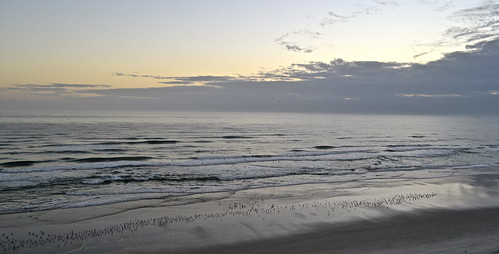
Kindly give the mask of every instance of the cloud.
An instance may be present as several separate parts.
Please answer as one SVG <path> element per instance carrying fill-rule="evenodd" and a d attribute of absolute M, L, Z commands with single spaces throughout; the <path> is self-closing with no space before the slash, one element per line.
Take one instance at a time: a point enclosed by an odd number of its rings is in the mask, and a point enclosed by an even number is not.
<path fill-rule="evenodd" d="M 455 11 L 449 16 L 457 24 L 442 31 L 442 39 L 428 43 L 415 43 L 414 46 L 423 48 L 420 53 L 414 54 L 413 58 L 420 60 L 425 56 L 438 53 L 449 52 L 449 48 L 463 47 L 468 44 L 467 49 L 472 49 L 471 47 L 480 43 L 490 41 L 499 38 L 499 2 L 491 0 L 482 3 L 477 6 L 465 9 Z M 396 1 L 388 1 L 374 0 L 356 4 L 356 9 L 350 11 L 340 10 L 332 10 L 325 12 L 324 16 L 319 19 L 318 23 L 306 26 L 313 29 L 304 29 L 287 32 L 275 39 L 276 43 L 284 48 L 288 51 L 306 53 L 310 53 L 319 49 L 326 44 L 330 45 L 335 42 L 327 41 L 326 43 L 318 41 L 332 31 L 328 27 L 344 23 L 350 22 L 359 17 L 373 15 L 389 8 L 394 8 L 403 4 Z M 455 8 L 454 1 L 420 0 L 419 5 L 435 6 L 435 11 L 444 12 L 449 12 Z"/>
<path fill-rule="evenodd" d="M 482 44 L 499 39 L 499 3 L 496 1 L 486 1 L 477 6 L 456 11 L 450 15 L 450 19 L 455 21 L 456 24 L 446 29 L 443 33 L 443 39 L 425 45 L 418 45 L 420 46 L 431 47 L 433 51 L 451 46 L 452 47 L 465 45 L 465 48 L 471 50 L 476 49 L 480 49 Z M 415 56 L 421 56 L 426 53 L 422 53 Z"/>
<path fill-rule="evenodd" d="M 167 76 L 143 74 L 130 74 L 119 72 L 111 74 L 114 76 L 120 77 L 143 78 L 163 80 L 168 80 L 159 82 L 157 83 L 175 86 L 198 86 L 202 85 L 206 86 L 219 87 L 217 85 L 230 82 L 234 83 L 237 82 L 260 82 L 279 81 L 283 82 L 285 81 L 289 82 L 314 79 L 315 77 L 319 78 L 316 74 L 324 69 L 329 64 L 318 62 L 311 62 L 307 64 L 293 64 L 288 67 L 277 69 L 270 71 L 263 71 L 258 73 L 247 75 L 223 76 L 213 76 L 209 75 L 199 76 Z"/>
<path fill-rule="evenodd" d="M 104 85 L 60 84 L 56 83 L 45 85 L 29 84 L 13 85 L 11 89 L 48 94 L 58 93 L 62 96 L 72 96 L 71 103 L 63 108 L 122 110 L 178 110 L 201 111 L 260 111 L 299 112 L 358 113 L 446 114 L 483 113 L 497 114 L 499 106 L 498 92 L 499 68 L 499 39 L 473 45 L 474 50 L 449 53 L 439 60 L 426 63 L 408 63 L 365 61 L 346 61 L 338 58 L 327 62 L 313 62 L 294 64 L 274 70 L 247 75 L 220 76 L 212 75 L 186 76 L 170 76 L 143 74 L 114 73 L 115 78 L 151 79 L 166 86 L 160 87 L 117 89 Z M 77 97 L 86 94 L 100 95 L 100 97 Z M 193 83 L 202 83 L 202 86 L 192 86 Z"/>
<path fill-rule="evenodd" d="M 420 0 L 419 3 L 423 5 L 429 5 L 436 6 L 436 10 L 442 12 L 446 11 L 455 7 L 454 2 L 455 1 L 450 1 L 432 0 Z"/>
<path fill-rule="evenodd" d="M 309 53 L 313 52 L 313 50 L 308 48 L 304 48 L 293 43 L 286 42 L 282 42 L 281 45 L 285 46 L 287 50 L 296 52 L 300 52 Z"/>
<path fill-rule="evenodd" d="M 191 76 L 162 76 L 158 75 L 136 74 L 131 74 L 119 72 L 111 74 L 114 76 L 123 77 L 142 78 L 146 78 L 162 80 L 169 80 L 167 81 L 162 81 L 158 83 L 162 84 L 178 86 L 193 86 L 208 85 L 211 83 L 234 81 L 238 79 L 237 77 L 225 76 L 213 76 L 209 75 Z"/>
<path fill-rule="evenodd" d="M 289 51 L 295 52 L 310 53 L 314 52 L 314 46 L 309 45 L 305 46 L 304 40 L 315 40 L 321 38 L 324 34 L 324 29 L 329 26 L 339 23 L 348 22 L 356 17 L 374 14 L 390 6 L 395 6 L 399 4 L 394 1 L 388 1 L 374 0 L 364 4 L 358 3 L 356 11 L 348 11 L 340 14 L 338 11 L 328 11 L 323 18 L 320 18 L 320 23 L 312 25 L 317 29 L 307 29 L 297 30 L 285 33 L 276 38 L 275 42 Z"/>
<path fill-rule="evenodd" d="M 499 39 L 474 46 L 480 49 L 469 52 L 455 52 L 447 54 L 444 58 L 426 64 L 368 61 L 345 61 L 341 59 L 336 59 L 329 62 L 312 62 L 300 64 L 295 64 L 275 70 L 248 75 L 228 76 L 199 76 L 177 77 L 168 77 L 149 75 L 135 75 L 121 74 L 133 77 L 154 77 L 160 79 L 169 79 L 173 81 L 163 81 L 159 83 L 169 83 L 188 84 L 192 82 L 202 82 L 224 86 L 231 84 L 247 82 L 254 83 L 291 82 L 296 83 L 319 82 L 358 83 L 373 84 L 377 82 L 389 84 L 394 83 L 428 83 L 419 85 L 418 88 L 426 87 L 435 82 L 436 77 L 440 81 L 445 81 L 437 87 L 448 86 L 465 85 L 464 80 L 473 82 L 487 78 L 491 83 L 497 76 L 494 69 L 498 64 L 497 58 L 499 50 Z"/>
<path fill-rule="evenodd" d="M 276 39 L 275 38 L 275 42 L 282 46 L 283 46 L 289 51 L 297 52 L 310 53 L 314 50 L 310 47 L 300 46 L 295 42 L 290 41 L 290 37 L 300 36 L 304 36 L 310 38 L 318 38 L 322 35 L 321 33 L 310 30 L 297 30 L 299 31 L 295 31 L 287 33 L 282 35 Z"/>
<path fill-rule="evenodd" d="M 78 94 L 82 94 L 77 91 L 81 91 L 81 89 L 96 88 L 110 88 L 110 85 L 105 85 L 83 84 L 74 84 L 54 83 L 49 84 L 13 84 L 8 90 L 14 90 L 27 91 L 36 94 L 63 95 L 63 94 L 67 95 L 71 94 L 75 95 Z"/>
<path fill-rule="evenodd" d="M 158 84 L 178 82 L 185 84 L 192 82 L 206 82 L 206 86 L 183 86 L 124 89 L 80 89 L 81 93 L 94 93 L 107 97 L 106 107 L 128 106 L 141 107 L 149 109 L 190 110 L 235 111 L 333 112 L 348 113 L 409 113 L 428 114 L 439 113 L 444 114 L 467 113 L 496 113 L 499 106 L 497 87 L 499 78 L 499 39 L 476 45 L 473 51 L 454 52 L 445 55 L 442 59 L 424 64 L 369 61 L 348 61 L 337 59 L 327 62 L 313 62 L 297 64 L 267 72 L 260 72 L 252 75 L 167 77 L 158 75 L 124 74 L 116 75 L 121 77 L 158 79 Z M 156 98 L 156 100 L 143 100 L 139 98 Z M 116 101 L 119 97 L 122 101 Z"/>
<path fill-rule="evenodd" d="M 338 12 L 329 11 L 327 16 L 321 19 L 320 25 L 324 27 L 338 23 L 347 22 L 356 17 L 361 16 L 373 14 L 379 12 L 385 8 L 392 6 L 392 7 L 398 5 L 398 3 L 394 1 L 386 1 L 374 0 L 367 4 L 359 4 L 357 10 L 340 14 L 336 13 Z"/>
<path fill-rule="evenodd" d="M 56 83 L 53 83 L 49 84 L 44 84 L 46 85 L 38 84 L 16 84 L 12 85 L 20 89 L 24 89 L 28 90 L 32 89 L 36 90 L 37 89 L 56 89 L 77 88 L 105 88 L 112 87 L 109 85 L 101 85 L 81 84 L 70 84 Z"/>
<path fill-rule="evenodd" d="M 425 52 L 419 53 L 413 56 L 414 59 L 416 59 L 426 55 L 429 54 L 433 53 L 435 50 L 431 49 L 433 50 L 430 50 Z"/>

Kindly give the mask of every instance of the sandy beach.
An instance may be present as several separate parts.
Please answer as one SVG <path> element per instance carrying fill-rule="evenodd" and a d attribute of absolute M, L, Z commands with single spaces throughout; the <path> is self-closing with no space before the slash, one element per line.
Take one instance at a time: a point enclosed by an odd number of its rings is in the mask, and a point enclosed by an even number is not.
<path fill-rule="evenodd" d="M 251 189 L 234 192 L 226 192 L 192 195 L 161 200 L 157 199 L 122 203 L 111 205 L 0 215 L 0 249 L 7 253 L 466 253 L 497 253 L 499 248 L 499 177 L 490 169 L 476 174 L 426 179 L 413 177 L 296 185 Z"/>

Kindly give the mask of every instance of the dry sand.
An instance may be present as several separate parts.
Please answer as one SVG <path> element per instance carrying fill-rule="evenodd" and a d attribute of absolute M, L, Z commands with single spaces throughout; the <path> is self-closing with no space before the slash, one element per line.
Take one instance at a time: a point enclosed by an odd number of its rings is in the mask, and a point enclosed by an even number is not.
<path fill-rule="evenodd" d="M 0 215 L 0 252 L 15 253 L 466 253 L 497 253 L 499 245 L 499 176 L 489 172 L 485 174 L 424 179 L 405 178 L 368 180 L 338 183 L 312 184 L 245 190 L 232 193 L 216 193 L 186 196 L 167 200 L 150 200 L 102 206 Z"/>

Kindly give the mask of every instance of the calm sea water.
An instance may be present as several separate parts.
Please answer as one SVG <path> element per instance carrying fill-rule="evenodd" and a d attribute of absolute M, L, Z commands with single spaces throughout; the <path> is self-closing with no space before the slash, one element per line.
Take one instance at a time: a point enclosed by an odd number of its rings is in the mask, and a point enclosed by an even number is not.
<path fill-rule="evenodd" d="M 499 119 L 495 117 L 381 116 L 373 115 L 260 114 L 236 113 L 169 113 L 49 114 L 4 114 L 0 118 L 0 213 L 6 213 L 98 205 L 134 200 L 171 197 L 183 195 L 305 183 L 332 182 L 374 178 L 438 177 L 498 166 L 499 162 Z"/>

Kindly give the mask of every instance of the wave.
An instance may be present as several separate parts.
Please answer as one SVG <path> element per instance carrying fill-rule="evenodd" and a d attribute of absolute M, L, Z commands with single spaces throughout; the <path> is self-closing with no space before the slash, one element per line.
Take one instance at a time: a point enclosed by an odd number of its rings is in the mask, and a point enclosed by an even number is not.
<path fill-rule="evenodd" d="M 465 149 L 459 148 L 427 147 L 402 147 L 400 148 L 392 147 L 392 150 L 377 151 L 367 150 L 348 150 L 340 151 L 323 148 L 322 151 L 298 151 L 289 153 L 273 155 L 228 156 L 203 157 L 199 157 L 186 160 L 157 160 L 145 162 L 147 160 L 153 160 L 153 157 L 145 156 L 102 157 L 93 157 L 78 159 L 71 159 L 72 162 L 81 162 L 81 163 L 70 165 L 8 169 L 4 169 L 0 172 L 22 173 L 25 172 L 39 172 L 52 171 L 75 170 L 86 170 L 121 167 L 136 166 L 165 166 L 192 167 L 222 165 L 252 163 L 260 162 L 283 161 L 350 161 L 363 160 L 379 156 L 383 156 L 388 158 L 405 157 L 428 157 L 443 156 L 466 151 Z M 28 161 L 25 165 L 29 166 Z"/>
<path fill-rule="evenodd" d="M 68 152 L 66 153 L 73 152 L 78 152 L 99 151 L 103 151 L 114 148 L 106 145 L 100 144 L 62 144 L 64 145 L 56 144 L 52 144 L 50 145 L 46 145 L 41 147 L 50 147 L 53 149 L 45 152 L 63 153 Z"/>
<path fill-rule="evenodd" d="M 405 152 L 421 150 L 452 150 L 459 149 L 458 147 L 440 146 L 435 146 L 427 144 L 412 144 L 408 145 L 386 145 L 387 149 L 383 151 L 390 152 Z"/>
<path fill-rule="evenodd" d="M 79 170 L 89 170 L 109 168 L 123 167 L 132 166 L 138 166 L 155 165 L 151 163 L 147 163 L 139 161 L 117 161 L 113 162 L 103 162 L 85 163 L 69 165 L 59 166 L 53 166 L 37 167 L 18 169 L 2 169 L 0 172 L 3 173 L 22 173 L 41 172 L 56 171 Z"/>
<path fill-rule="evenodd" d="M 198 182 L 215 181 L 219 181 L 234 180 L 238 178 L 225 179 L 221 177 L 213 175 L 158 175 L 144 176 L 122 175 L 118 175 L 108 174 L 100 177 L 95 177 L 84 179 L 80 182 L 87 185 L 93 185 L 120 182 L 128 183 L 133 182 L 159 181 L 172 182 L 190 182 L 194 181 Z"/>
<path fill-rule="evenodd" d="M 149 144 L 153 145 L 160 144 L 175 144 L 181 142 L 177 140 L 141 140 L 139 141 L 108 141 L 89 144 L 56 144 L 44 145 L 40 147 L 50 147 L 54 149 L 49 152 L 68 152 L 89 151 L 93 150 L 102 151 L 110 151 L 118 149 L 112 146 L 117 145 L 126 145 L 145 144 Z"/>
<path fill-rule="evenodd" d="M 92 196 L 85 200 L 80 200 L 74 201 L 67 199 L 63 199 L 57 200 L 60 202 L 47 202 L 31 204 L 26 204 L 20 205 L 16 207 L 4 207 L 0 208 L 0 214 L 5 214 L 21 212 L 46 211 L 45 210 L 61 209 L 76 208 L 87 207 L 120 203 L 125 202 L 169 197 L 175 195 L 170 192 L 161 192 L 157 193 L 151 193 L 147 196 L 121 196 L 111 195 L 106 197 L 101 195 L 97 200 Z"/>
<path fill-rule="evenodd" d="M 433 148 L 413 148 L 391 149 L 384 150 L 384 151 L 379 153 L 379 155 L 390 157 L 431 157 L 449 155 L 454 154 L 458 152 L 465 152 L 467 149 L 460 149 L 440 148 L 437 147 Z"/>
<path fill-rule="evenodd" d="M 183 161 L 171 162 L 168 165 L 181 166 L 211 166 L 218 165 L 237 164 L 259 162 L 284 161 L 311 161 L 323 159 L 326 160 L 339 160 L 362 159 L 374 156 L 373 152 L 362 150 L 357 151 L 322 151 L 312 152 L 308 151 L 300 152 L 296 152 L 278 155 L 257 155 L 245 156 L 223 157 L 201 157 Z"/>

